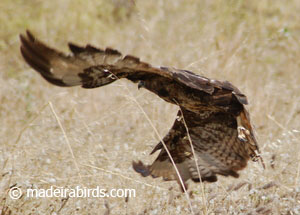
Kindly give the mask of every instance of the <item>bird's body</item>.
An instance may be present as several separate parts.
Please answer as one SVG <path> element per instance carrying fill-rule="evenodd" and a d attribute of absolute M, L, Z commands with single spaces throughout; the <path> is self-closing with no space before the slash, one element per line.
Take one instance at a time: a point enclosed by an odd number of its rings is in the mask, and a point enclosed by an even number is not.
<path fill-rule="evenodd" d="M 238 89 L 228 82 L 223 82 L 206 78 L 185 70 L 163 67 L 154 67 L 141 61 L 137 58 L 129 55 L 124 57 L 117 51 L 109 48 L 102 50 L 89 45 L 82 47 L 70 43 L 68 48 L 72 51 L 72 55 L 66 55 L 47 46 L 35 38 L 31 33 L 27 31 L 27 35 L 21 35 L 21 53 L 28 64 L 42 75 L 50 83 L 60 86 L 73 86 L 80 85 L 85 88 L 93 88 L 103 86 L 122 78 L 125 78 L 154 93 L 166 101 L 179 106 L 178 116 L 169 132 L 154 149 L 152 153 L 160 149 L 159 155 L 152 165 L 145 165 L 141 162 L 133 162 L 134 169 L 144 176 L 162 177 L 166 180 L 180 180 L 173 164 L 175 163 L 183 183 L 189 179 L 196 181 L 206 181 L 213 182 L 217 180 L 216 174 L 227 176 L 239 177 L 237 171 L 243 169 L 250 158 L 255 159 L 259 150 L 257 144 L 249 115 L 245 107 L 248 99 Z"/>

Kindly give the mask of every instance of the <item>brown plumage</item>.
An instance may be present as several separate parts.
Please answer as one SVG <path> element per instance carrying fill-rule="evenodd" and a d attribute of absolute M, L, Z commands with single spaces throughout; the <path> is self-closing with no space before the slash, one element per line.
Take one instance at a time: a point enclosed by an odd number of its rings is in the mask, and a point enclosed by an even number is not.
<path fill-rule="evenodd" d="M 228 176 L 239 177 L 237 171 L 245 168 L 249 159 L 257 160 L 259 150 L 257 143 L 246 107 L 248 98 L 229 82 L 223 82 L 206 78 L 185 70 L 163 67 L 154 67 L 141 61 L 137 58 L 129 55 L 123 57 L 118 51 L 109 48 L 102 50 L 89 45 L 82 47 L 69 43 L 72 54 L 67 55 L 49 47 L 38 40 L 28 31 L 26 35 L 20 35 L 21 43 L 21 52 L 26 62 L 49 82 L 59 86 L 73 86 L 80 85 L 84 88 L 93 88 L 103 86 L 122 78 L 125 78 L 154 93 L 166 101 L 179 106 L 178 116 L 169 132 L 152 152 L 160 151 L 158 156 L 152 165 L 144 165 L 141 161 L 133 163 L 133 168 L 143 176 L 161 177 L 165 180 L 180 180 L 167 152 L 166 147 L 172 156 L 184 185 L 187 180 L 200 181 L 195 159 L 196 156 L 202 182 L 203 181 L 213 182 L 217 180 L 217 174 Z M 192 153 L 191 141 L 196 155 Z"/>

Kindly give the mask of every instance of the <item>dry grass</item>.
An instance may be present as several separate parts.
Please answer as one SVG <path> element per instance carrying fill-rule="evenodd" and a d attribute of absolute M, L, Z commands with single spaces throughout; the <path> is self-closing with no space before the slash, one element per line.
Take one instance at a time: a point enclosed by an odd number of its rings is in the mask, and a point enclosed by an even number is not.
<path fill-rule="evenodd" d="M 136 86 L 123 80 L 102 88 L 91 90 L 76 88 L 60 88 L 48 84 L 25 64 L 20 55 L 18 34 L 29 28 L 43 40 L 56 47 L 65 50 L 68 40 L 82 44 L 91 43 L 100 47 L 112 46 L 125 53 L 135 55 L 152 64 L 188 69 L 208 77 L 230 81 L 240 88 L 248 97 L 250 102 L 249 108 L 259 137 L 259 142 L 267 167 L 265 171 L 256 163 L 250 163 L 238 179 L 220 177 L 217 183 L 204 185 L 208 214 L 300 214 L 299 144 L 300 110 L 300 41 L 300 2 L 296 0 L 238 1 L 193 1 L 183 0 L 137 1 L 135 6 L 120 0 L 109 1 L 57 0 L 50 1 L 32 0 L 0 0 L 0 29 L 0 122 L 2 126 L 0 133 L 0 214 L 145 214 L 190 214 L 187 198 L 179 192 L 176 182 L 163 182 L 159 179 L 142 178 L 132 170 L 131 163 L 133 159 L 142 159 L 149 163 L 156 157 L 147 155 L 158 141 L 156 134 L 143 113 L 132 100 L 132 96 L 136 99 L 162 136 L 166 133 L 172 124 L 177 108 L 164 102 L 154 95 L 144 90 L 138 91 Z M 7 194 L 9 187 L 15 184 L 25 190 L 29 187 L 48 188 L 52 186 L 74 187 L 78 185 L 89 187 L 101 186 L 108 189 L 117 188 L 136 188 L 137 197 L 128 201 L 123 198 L 109 198 L 105 199 L 85 198 L 71 199 L 48 198 L 11 200 Z M 195 213 L 204 214 L 200 185 L 190 182 L 191 203 Z M 57 120 L 59 119 L 65 132 L 65 137 Z M 129 88 L 132 95 L 126 94 L 125 86 Z"/>

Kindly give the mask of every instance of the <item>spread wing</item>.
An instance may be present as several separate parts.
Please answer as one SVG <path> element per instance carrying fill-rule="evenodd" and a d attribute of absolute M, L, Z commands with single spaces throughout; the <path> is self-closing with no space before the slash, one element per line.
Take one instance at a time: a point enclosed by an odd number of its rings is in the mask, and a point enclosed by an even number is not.
<path fill-rule="evenodd" d="M 123 56 L 116 50 L 109 48 L 104 50 L 88 45 L 84 47 L 69 43 L 69 47 L 72 53 L 67 55 L 49 47 L 34 37 L 28 30 L 26 35 L 20 35 L 21 43 L 21 52 L 26 62 L 50 83 L 60 86 L 74 86 L 79 85 L 85 88 L 93 88 L 103 86 L 122 78 L 125 78 L 154 93 L 166 101 L 180 106 L 180 110 L 173 126 L 163 141 L 166 145 L 174 160 L 184 181 L 191 179 L 200 181 L 190 143 L 189 136 L 194 147 L 198 166 L 200 170 L 201 179 L 205 181 L 216 181 L 216 174 L 238 176 L 237 171 L 245 167 L 250 157 L 255 158 L 258 148 L 248 113 L 244 106 L 247 102 L 247 98 L 238 89 L 228 82 L 213 80 L 197 75 L 189 71 L 163 67 L 154 67 L 130 55 Z M 159 143 L 153 151 L 160 150 L 158 157 L 152 165 L 148 166 L 141 162 L 133 164 L 134 169 L 144 176 L 162 177 L 167 180 L 179 180 L 162 143 Z"/>
<path fill-rule="evenodd" d="M 43 76 L 46 80 L 55 85 L 62 86 L 73 86 L 80 85 L 85 88 L 93 88 L 103 86 L 122 78 L 126 78 L 155 93 L 168 102 L 176 104 L 176 102 L 189 110 L 202 112 L 202 108 L 209 109 L 218 109 L 226 111 L 235 111 L 236 104 L 247 104 L 247 99 L 240 91 L 228 82 L 221 82 L 193 74 L 192 72 L 163 67 L 154 67 L 146 63 L 140 61 L 138 58 L 128 55 L 124 57 L 117 51 L 109 48 L 102 50 L 89 45 L 82 47 L 69 43 L 69 47 L 73 54 L 67 55 L 49 47 L 37 39 L 28 31 L 26 35 L 20 35 L 21 43 L 21 52 L 25 60 L 29 65 Z"/>
<path fill-rule="evenodd" d="M 249 118 L 243 118 L 247 113 L 246 109 L 242 111 L 239 116 L 235 117 L 229 114 L 219 112 L 205 111 L 201 114 L 196 114 L 183 108 L 181 108 L 173 125 L 169 132 L 163 139 L 177 167 L 184 185 L 187 180 L 191 179 L 196 182 L 202 181 L 213 182 L 217 181 L 217 174 L 225 176 L 239 177 L 238 171 L 246 167 L 248 161 L 251 157 L 254 161 L 258 157 L 257 152 L 259 151 L 255 137 L 251 135 L 252 130 L 245 129 L 246 124 L 249 123 Z M 160 142 L 151 153 L 152 154 L 160 149 L 159 155 L 152 165 L 146 165 L 141 162 L 133 162 L 133 168 L 144 177 L 151 175 L 153 177 L 163 177 L 164 180 L 176 180 L 181 184 L 175 170 L 169 157 L 161 142 Z M 191 141 L 195 152 L 194 157 L 191 147 Z M 199 174 L 197 169 L 196 162 L 198 166 Z"/>

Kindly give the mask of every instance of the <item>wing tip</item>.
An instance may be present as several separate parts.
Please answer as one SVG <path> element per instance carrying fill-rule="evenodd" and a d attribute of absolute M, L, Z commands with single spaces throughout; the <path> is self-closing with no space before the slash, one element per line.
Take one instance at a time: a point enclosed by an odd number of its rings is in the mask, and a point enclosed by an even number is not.
<path fill-rule="evenodd" d="M 68 46 L 72 53 L 76 54 L 74 55 L 79 54 L 85 51 L 85 48 L 74 43 L 70 42 L 69 41 Z"/>
<path fill-rule="evenodd" d="M 26 34 L 20 34 L 19 37 L 21 42 L 20 49 L 21 54 L 25 61 L 34 69 L 38 72 L 45 75 L 49 75 L 50 73 L 50 64 L 49 59 L 46 58 L 42 55 L 45 53 L 41 53 L 40 47 L 40 43 L 37 43 L 35 38 L 32 33 L 28 30 L 27 29 Z"/>
<path fill-rule="evenodd" d="M 216 175 L 211 175 L 213 176 L 201 177 L 201 181 L 204 182 L 204 181 L 212 183 L 217 181 L 218 179 Z M 195 183 L 199 183 L 200 181 L 199 177 L 195 178 L 191 178 L 193 182 L 194 181 Z"/>
<path fill-rule="evenodd" d="M 22 43 L 23 42 L 27 42 L 25 41 L 30 42 L 28 41 L 34 42 L 36 39 L 32 32 L 30 30 L 26 29 L 25 33 L 21 33 L 20 32 L 19 37 Z"/>
<path fill-rule="evenodd" d="M 30 30 L 27 29 L 26 32 L 26 34 L 29 40 L 30 39 L 32 41 L 36 40 L 35 39 L 34 35 L 32 34 Z"/>
<path fill-rule="evenodd" d="M 155 152 L 162 149 L 163 147 L 163 146 L 162 142 L 159 142 L 153 149 L 150 153 L 150 155 L 154 154 Z"/>
<path fill-rule="evenodd" d="M 145 165 L 142 161 L 138 161 L 138 162 L 133 161 L 132 164 L 133 168 L 136 172 L 140 174 L 144 177 L 146 177 L 150 175 L 150 173 L 149 166 Z"/>
<path fill-rule="evenodd" d="M 32 68 L 36 71 L 47 81 L 52 84 L 59 86 L 69 86 L 62 79 L 55 76 L 51 71 L 51 66 L 50 57 L 47 52 L 53 52 L 53 50 L 49 47 L 45 45 L 41 42 L 37 40 L 33 34 L 28 30 L 27 29 L 25 34 L 21 33 L 19 36 L 21 42 L 20 49 L 21 54 L 26 63 Z"/>
<path fill-rule="evenodd" d="M 105 53 L 109 55 L 113 55 L 122 56 L 122 55 L 118 50 L 110 48 L 111 47 L 107 47 L 105 50 Z"/>
<path fill-rule="evenodd" d="M 23 43 L 26 39 L 25 40 L 25 35 L 21 33 L 20 35 L 19 33 L 19 38 L 21 42 L 21 46 Z"/>

